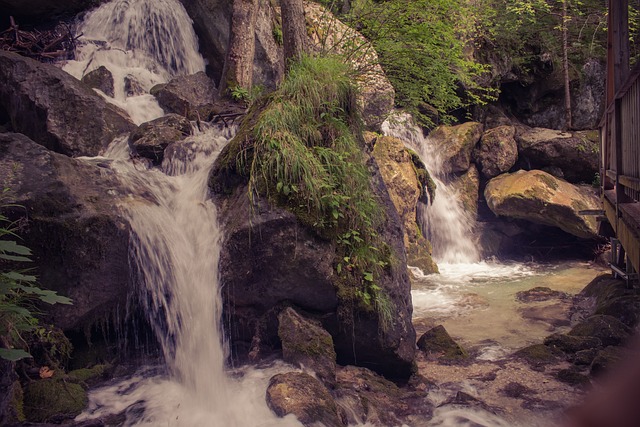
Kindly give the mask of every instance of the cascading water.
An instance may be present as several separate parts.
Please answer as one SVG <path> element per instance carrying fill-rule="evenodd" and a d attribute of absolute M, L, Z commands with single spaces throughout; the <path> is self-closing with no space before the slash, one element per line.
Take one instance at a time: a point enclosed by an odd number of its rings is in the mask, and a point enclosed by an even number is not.
<path fill-rule="evenodd" d="M 451 264 L 466 264 L 478 262 L 480 258 L 477 246 L 472 237 L 475 221 L 464 209 L 457 193 L 449 183 L 449 179 L 445 171 L 441 157 L 430 142 L 429 138 L 424 136 L 422 131 L 413 121 L 410 115 L 403 113 L 394 115 L 382 124 L 382 130 L 387 135 L 397 137 L 418 154 L 423 161 L 437 186 L 436 195 L 428 207 L 421 206 L 423 233 L 431 241 L 436 261 L 440 263 Z"/>
<path fill-rule="evenodd" d="M 76 53 L 76 60 L 68 62 L 63 68 L 78 79 L 103 65 L 113 74 L 114 90 L 114 97 L 104 95 L 107 100 L 127 111 L 135 123 L 139 124 L 161 116 L 164 114 L 149 91 L 154 85 L 166 82 L 174 76 L 192 74 L 205 69 L 205 63 L 198 50 L 198 42 L 192 26 L 192 22 L 181 3 L 175 0 L 114 0 L 101 6 L 88 14 L 76 31 L 82 35 L 78 42 L 79 47 Z"/>
<path fill-rule="evenodd" d="M 211 128 L 181 142 L 165 157 L 161 168 L 151 168 L 143 162 L 131 161 L 126 138 L 116 139 L 101 158 L 84 160 L 109 166 L 118 178 L 126 195 L 119 207 L 129 220 L 132 230 L 132 259 L 139 276 L 140 298 L 163 351 L 166 366 L 142 369 L 136 376 L 91 392 L 89 407 L 77 420 L 91 419 L 112 414 L 126 413 L 125 425 L 186 426 L 224 427 L 231 426 L 301 426 L 294 417 L 277 418 L 265 403 L 265 391 L 269 378 L 284 368 L 277 366 L 261 370 L 246 369 L 234 372 L 234 379 L 225 372 L 224 365 L 228 355 L 220 326 L 221 306 L 218 282 L 218 261 L 222 236 L 218 225 L 215 206 L 208 198 L 207 178 L 216 156 L 232 135 L 232 130 Z M 72 73 L 82 70 L 81 74 L 100 65 L 105 65 L 121 83 L 112 102 L 120 102 L 138 122 L 163 114 L 149 93 L 134 97 L 136 102 L 125 99 L 123 78 L 135 78 L 147 92 L 150 86 L 176 75 L 193 73 L 202 69 L 204 63 L 197 51 L 197 43 L 184 8 L 177 0 L 115 0 L 90 13 L 80 27 L 86 38 L 78 55 L 79 60 L 66 65 L 65 69 Z"/>

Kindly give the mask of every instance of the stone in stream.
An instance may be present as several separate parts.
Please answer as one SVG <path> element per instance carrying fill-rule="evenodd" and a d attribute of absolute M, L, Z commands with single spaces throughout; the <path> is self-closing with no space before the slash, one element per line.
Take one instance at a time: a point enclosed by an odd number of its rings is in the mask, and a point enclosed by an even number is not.
<path fill-rule="evenodd" d="M 533 302 L 546 301 L 554 299 L 565 299 L 569 297 L 568 293 L 553 290 L 547 287 L 537 287 L 524 291 L 520 291 L 516 293 L 516 300 L 520 302 L 528 303 Z"/>
<path fill-rule="evenodd" d="M 556 348 L 568 354 L 575 353 L 581 351 L 601 347 L 603 342 L 599 338 L 591 336 L 575 336 L 557 333 L 549 336 L 544 339 L 544 344 L 550 347 Z"/>
<path fill-rule="evenodd" d="M 282 342 L 283 357 L 286 362 L 311 369 L 326 386 L 334 387 L 336 378 L 336 356 L 331 335 L 318 323 L 303 317 L 292 308 L 288 306 L 278 316 L 279 323 L 278 334 Z"/>
<path fill-rule="evenodd" d="M 158 102 L 165 112 L 179 114 L 189 118 L 191 113 L 197 112 L 200 107 L 213 103 L 217 96 L 217 90 L 212 80 L 203 72 L 198 73 L 186 76 L 180 76 L 173 79 L 165 84 L 159 84 L 150 89 L 150 93 L 155 96 Z"/>
<path fill-rule="evenodd" d="M 156 165 L 161 164 L 164 157 L 164 150 L 171 144 L 182 140 L 192 134 L 192 130 L 191 123 L 185 117 L 175 114 L 170 114 L 142 124 L 130 134 L 129 142 L 137 155 L 150 159 Z"/>
<path fill-rule="evenodd" d="M 105 66 L 101 66 L 96 69 L 89 72 L 82 77 L 81 81 L 89 86 L 94 89 L 98 89 L 110 97 L 114 97 L 114 79 L 112 74 Z"/>
<path fill-rule="evenodd" d="M 514 173 L 501 175 L 489 181 L 485 189 L 484 194 L 488 206 L 494 214 L 511 218 L 522 219 L 539 224 L 557 227 L 568 233 L 583 239 L 590 239 L 597 238 L 596 222 L 594 217 L 581 215 L 580 211 L 591 209 L 600 209 L 600 204 L 592 187 L 578 187 L 556 178 L 545 172 L 537 170 L 527 171 L 521 170 Z"/>
<path fill-rule="evenodd" d="M 614 317 L 606 315 L 593 315 L 575 326 L 568 334 L 569 336 L 586 337 L 595 337 L 599 339 L 604 346 L 617 346 L 622 344 L 631 337 L 632 330 L 627 326 Z"/>
<path fill-rule="evenodd" d="M 23 133 L 37 143 L 51 150 L 70 156 L 95 156 L 105 149 L 115 137 L 127 134 L 136 127 L 130 120 L 127 113 L 107 102 L 89 87 L 54 65 L 41 63 L 14 53 L 0 51 L 0 116 L 9 116 L 13 131 Z"/>
<path fill-rule="evenodd" d="M 549 347 L 543 344 L 534 344 L 521 349 L 514 353 L 515 356 L 523 359 L 536 370 L 544 370 L 545 366 L 559 362 L 564 356 L 562 352 L 552 347 Z"/>
<path fill-rule="evenodd" d="M 337 404 L 327 389 L 320 381 L 306 373 L 294 372 L 275 375 L 271 378 L 266 393 L 267 405 L 280 417 L 290 414 L 294 414 L 302 424 L 309 427 L 342 427 L 346 425 L 339 416 Z"/>
<path fill-rule="evenodd" d="M 417 342 L 417 347 L 428 355 L 438 355 L 438 358 L 442 360 L 457 360 L 469 358 L 467 352 L 458 344 L 452 339 L 446 330 L 441 324 L 424 333 Z"/>

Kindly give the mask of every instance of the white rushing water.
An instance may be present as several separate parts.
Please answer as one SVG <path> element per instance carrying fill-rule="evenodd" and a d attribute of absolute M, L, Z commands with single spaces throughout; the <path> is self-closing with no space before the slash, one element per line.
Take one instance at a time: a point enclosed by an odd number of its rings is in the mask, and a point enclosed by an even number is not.
<path fill-rule="evenodd" d="M 472 239 L 475 220 L 464 208 L 458 194 L 450 184 L 450 178 L 445 171 L 442 159 L 428 137 L 424 136 L 422 129 L 415 124 L 412 117 L 404 112 L 393 115 L 383 123 L 382 130 L 384 134 L 396 137 L 403 141 L 406 146 L 414 151 L 419 155 L 437 186 L 435 199 L 426 207 L 420 206 L 423 232 L 432 243 L 434 259 L 440 264 L 457 264 L 464 263 L 469 264 L 479 262 L 480 256 L 476 242 Z"/>
<path fill-rule="evenodd" d="M 75 61 L 69 61 L 64 67 L 65 71 L 79 79 L 103 65 L 112 73 L 114 82 L 114 97 L 103 95 L 107 100 L 128 112 L 134 122 L 138 124 L 163 116 L 163 112 L 149 91 L 154 85 L 166 82 L 175 76 L 192 74 L 205 69 L 205 63 L 198 51 L 198 41 L 192 26 L 192 22 L 181 3 L 176 0 L 113 0 L 90 12 L 77 29 L 78 34 L 82 34 L 78 41 L 78 47 Z"/>

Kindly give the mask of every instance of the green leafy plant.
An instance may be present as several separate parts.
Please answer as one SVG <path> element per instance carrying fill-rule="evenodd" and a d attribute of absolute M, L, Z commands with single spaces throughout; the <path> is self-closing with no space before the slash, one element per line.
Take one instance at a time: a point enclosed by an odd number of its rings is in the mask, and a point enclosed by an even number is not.
<path fill-rule="evenodd" d="M 361 132 L 361 122 L 355 99 L 355 89 L 351 82 L 350 69 L 341 59 L 329 57 L 312 58 L 305 57 L 290 67 L 288 75 L 279 88 L 251 112 L 231 145 L 236 147 L 236 170 L 248 177 L 249 196 L 253 202 L 257 195 L 262 195 L 291 211 L 306 225 L 320 234 L 336 242 L 336 268 L 343 297 L 357 301 L 365 307 L 375 308 L 375 302 L 383 300 L 381 289 L 376 283 L 381 273 L 389 264 L 390 253 L 376 232 L 384 218 L 384 214 L 369 183 L 369 173 L 363 157 L 364 143 Z"/>
<path fill-rule="evenodd" d="M 49 304 L 72 304 L 70 299 L 59 295 L 54 291 L 42 289 L 36 285 L 36 277 L 30 274 L 30 270 L 21 269 L 17 267 L 21 264 L 30 262 L 31 250 L 17 242 L 18 237 L 15 233 L 15 225 L 5 216 L 0 213 L 0 344 L 4 347 L 0 349 L 0 358 L 13 361 L 31 356 L 23 347 L 27 347 L 21 334 L 36 330 L 38 323 L 36 316 L 37 310 L 34 304 L 39 301 Z"/>

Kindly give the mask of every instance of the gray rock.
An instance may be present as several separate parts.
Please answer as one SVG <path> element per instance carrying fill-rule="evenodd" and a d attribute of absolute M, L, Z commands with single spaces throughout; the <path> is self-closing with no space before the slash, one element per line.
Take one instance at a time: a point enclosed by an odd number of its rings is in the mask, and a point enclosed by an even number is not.
<path fill-rule="evenodd" d="M 590 184 L 593 180 L 596 172 L 598 172 L 598 153 L 599 147 L 597 131 L 571 132 L 565 132 L 542 128 L 529 128 L 519 127 L 515 137 L 518 147 L 518 152 L 521 166 L 526 169 L 541 169 L 547 167 L 556 167 L 561 170 L 566 180 L 573 183 L 585 182 Z"/>
<path fill-rule="evenodd" d="M 515 127 L 511 126 L 500 126 L 491 129 L 484 132 L 478 145 L 473 153 L 474 160 L 483 176 L 489 179 L 508 171 L 515 165 L 518 157 L 518 148 L 514 138 L 515 134 Z"/>
<path fill-rule="evenodd" d="M 175 113 L 188 117 L 190 112 L 195 111 L 200 107 L 214 102 L 216 97 L 216 89 L 212 80 L 202 71 L 192 75 L 175 77 L 169 83 L 154 86 L 151 90 L 151 94 L 156 97 L 161 107 L 168 113 Z"/>
<path fill-rule="evenodd" d="M 130 75 L 126 75 L 124 79 L 124 91 L 126 96 L 129 97 L 137 96 L 141 95 L 145 93 L 145 91 L 141 84 L 136 80 L 134 76 Z"/>
<path fill-rule="evenodd" d="M 417 347 L 427 354 L 435 354 L 439 355 L 439 358 L 447 360 L 456 360 L 468 358 L 468 355 L 462 347 L 452 339 L 446 330 L 441 324 L 424 333 L 417 342 Z"/>
<path fill-rule="evenodd" d="M 582 337 L 595 337 L 600 339 L 603 345 L 608 346 L 617 346 L 623 344 L 631 335 L 631 329 L 614 317 L 606 315 L 594 315 L 586 319 L 574 327 L 567 335 Z"/>
<path fill-rule="evenodd" d="M 88 87 L 62 70 L 52 65 L 40 63 L 13 53 L 0 51 L 0 116 L 5 115 L 9 117 L 14 131 L 23 133 L 39 144 L 54 151 L 71 156 L 95 156 L 118 136 L 128 133 L 135 127 L 125 112 L 110 104 Z"/>
<path fill-rule="evenodd" d="M 290 414 L 294 414 L 302 424 L 309 427 L 344 427 L 345 425 L 338 414 L 338 408 L 334 399 L 321 382 L 308 374 L 296 372 L 291 372 L 283 374 L 278 374 L 271 378 L 266 394 L 267 405 L 280 417 Z"/>
<path fill-rule="evenodd" d="M 82 77 L 81 81 L 86 84 L 92 88 L 97 89 L 101 91 L 110 97 L 114 97 L 114 81 L 112 73 L 104 66 L 100 66 L 98 69 L 93 70 L 86 74 Z"/>
<path fill-rule="evenodd" d="M 139 156 L 150 159 L 156 165 L 161 164 L 164 157 L 164 150 L 171 144 L 182 140 L 192 134 L 191 124 L 185 117 L 175 114 L 169 114 L 151 121 L 144 123 L 131 133 L 129 140 L 131 145 Z"/>
<path fill-rule="evenodd" d="M 438 152 L 442 158 L 446 171 L 457 173 L 462 173 L 467 171 L 470 167 L 472 151 L 480 139 L 483 129 L 482 124 L 475 122 L 469 122 L 455 126 L 440 126 L 430 133 L 429 137 L 438 149 Z"/>
<path fill-rule="evenodd" d="M 125 307 L 131 290 L 129 264 L 129 224 L 114 208 L 122 192 L 116 178 L 109 169 L 51 152 L 22 135 L 9 133 L 0 135 L 0 181 L 9 188 L 8 201 L 20 206 L 9 212 L 12 219 L 27 218 L 27 226 L 21 234 L 27 247 L 31 248 L 40 283 L 43 288 L 51 289 L 73 300 L 73 305 L 53 305 L 48 310 L 55 324 L 65 330 L 72 329 L 81 330 L 98 319 L 108 318 L 120 307 Z"/>
<path fill-rule="evenodd" d="M 313 370 L 321 381 L 327 386 L 334 387 L 336 379 L 336 356 L 331 335 L 318 323 L 303 317 L 292 308 L 287 307 L 278 316 L 279 325 L 278 334 L 282 342 L 283 357 L 286 362 Z"/>

